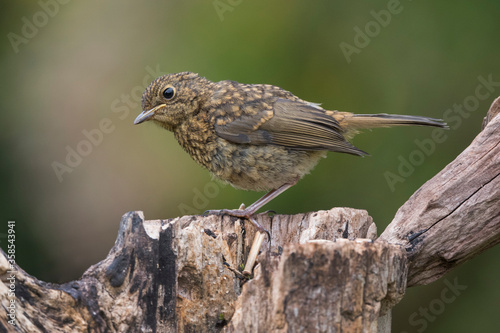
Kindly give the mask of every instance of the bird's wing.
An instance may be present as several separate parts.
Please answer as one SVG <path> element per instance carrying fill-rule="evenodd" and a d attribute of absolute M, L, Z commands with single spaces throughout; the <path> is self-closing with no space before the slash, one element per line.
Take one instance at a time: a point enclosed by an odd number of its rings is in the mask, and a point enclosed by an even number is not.
<path fill-rule="evenodd" d="M 272 103 L 263 103 L 264 107 L 260 107 L 255 103 L 249 106 L 252 110 L 248 112 L 244 112 L 233 121 L 216 123 L 215 130 L 218 136 L 234 143 L 259 145 L 270 144 L 283 146 L 293 149 L 319 151 L 324 150 L 347 153 L 357 155 L 368 155 L 349 143 L 342 134 L 342 129 L 337 121 L 323 109 L 313 105 L 309 105 L 304 102 L 278 98 Z"/>

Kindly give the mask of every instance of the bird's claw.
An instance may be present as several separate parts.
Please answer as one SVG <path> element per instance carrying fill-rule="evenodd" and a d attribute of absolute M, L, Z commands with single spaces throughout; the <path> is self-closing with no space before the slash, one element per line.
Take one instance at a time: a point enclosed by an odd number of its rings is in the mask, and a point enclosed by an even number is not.
<path fill-rule="evenodd" d="M 270 232 L 266 229 L 262 227 L 260 227 L 259 229 L 258 227 L 258 231 L 261 233 L 264 233 L 264 231 L 267 235 L 269 244 L 271 241 L 271 236 Z"/>
<path fill-rule="evenodd" d="M 202 215 L 204 216 L 213 215 L 223 216 L 224 215 L 234 216 L 234 217 L 250 219 L 252 215 L 247 212 L 244 210 L 238 210 L 240 209 L 232 210 L 226 209 L 223 209 L 219 210 L 209 210 L 205 211 Z"/>
<path fill-rule="evenodd" d="M 277 214 L 277 212 L 273 210 L 268 210 L 264 212 L 263 213 L 263 214 L 267 214 L 269 216 L 273 216 Z"/>
<path fill-rule="evenodd" d="M 259 232 L 264 233 L 264 232 L 267 234 L 269 243 L 271 240 L 271 236 L 270 232 L 263 227 L 257 222 L 253 216 L 253 214 L 250 214 L 244 210 L 234 210 L 222 209 L 220 210 L 208 210 L 206 211 L 202 214 L 203 216 L 214 215 L 220 216 L 227 215 L 239 218 L 248 220 L 249 221 L 256 227 Z M 272 212 L 273 213 L 277 213 L 273 211 L 267 211 L 266 213 Z"/>
<path fill-rule="evenodd" d="M 203 212 L 202 216 L 217 215 L 223 215 L 221 214 L 222 210 L 205 210 L 207 211 Z"/>

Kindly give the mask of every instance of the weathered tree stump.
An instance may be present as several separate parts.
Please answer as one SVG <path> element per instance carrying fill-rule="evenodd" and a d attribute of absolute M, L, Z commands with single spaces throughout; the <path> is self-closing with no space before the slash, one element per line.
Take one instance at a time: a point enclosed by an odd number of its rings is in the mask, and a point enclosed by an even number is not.
<path fill-rule="evenodd" d="M 235 303 L 241 291 L 240 285 L 246 282 L 244 287 L 261 283 L 260 277 L 249 281 L 236 272 L 249 252 L 254 233 L 253 227 L 246 228 L 244 222 L 225 217 L 209 216 L 189 216 L 168 220 L 145 221 L 142 212 L 131 212 L 123 216 L 116 242 L 106 259 L 88 269 L 80 279 L 63 285 L 55 285 L 39 281 L 27 274 L 18 267 L 14 267 L 16 278 L 16 315 L 18 326 L 29 332 L 52 332 L 115 331 L 119 332 L 220 331 L 234 315 Z M 284 254 L 288 259 L 292 253 L 302 253 L 302 259 L 311 263 L 328 260 L 317 271 L 324 275 L 315 284 L 329 279 L 325 270 L 331 260 L 346 261 L 340 257 L 349 249 L 350 257 L 358 257 L 357 268 L 364 275 L 367 268 L 378 270 L 378 257 L 387 255 L 387 248 L 371 242 L 376 237 L 375 226 L 366 212 L 352 209 L 336 208 L 331 210 L 291 216 L 275 216 L 259 215 L 259 222 L 270 229 L 273 236 L 270 242 L 266 242 L 263 260 L 264 266 L 276 263 L 285 246 Z M 369 318 L 376 321 L 380 303 L 387 295 L 388 303 L 403 296 L 405 279 L 401 279 L 402 286 L 396 289 L 378 285 L 371 300 L 374 308 Z M 370 237 L 369 242 L 345 241 L 353 244 L 348 247 L 332 241 L 341 237 L 354 239 Z M 354 319 L 359 316 L 364 300 L 357 300 L 357 306 L 348 317 Z M 385 263 L 384 268 L 390 284 L 394 284 L 393 268 Z M 0 271 L 3 280 L 10 267 L 2 256 Z M 345 285 L 353 282 L 347 267 L 342 273 Z M 307 243 L 310 239 L 326 238 L 333 240 L 327 243 Z M 362 276 L 356 285 L 356 291 L 369 282 Z M 321 247 L 324 255 L 335 255 L 331 258 L 321 258 L 316 255 Z M 405 258 L 399 246 L 392 246 L 401 258 L 404 262 Z M 305 243 L 306 248 L 291 250 L 299 242 Z M 2 317 L 1 323 L 6 329 L 13 328 Z M 282 273 L 281 278 L 285 282 L 289 277 Z M 331 277 L 329 285 L 336 285 Z M 370 277 L 379 285 L 378 278 Z M 8 301 L 8 297 L 2 297 L 2 301 Z M 308 273 L 314 275 L 314 269 Z M 293 267 L 285 266 L 290 271 Z"/>
<path fill-rule="evenodd" d="M 500 110 L 500 99 L 496 100 L 485 120 L 485 127 L 468 148 L 436 176 L 421 187 L 399 210 L 389 226 L 376 241 L 376 227 L 366 211 L 344 208 L 294 215 L 258 215 L 258 222 L 271 231 L 271 240 L 264 242 L 253 277 L 249 280 L 240 273 L 250 249 L 255 231 L 251 225 L 242 220 L 215 216 L 186 216 L 174 219 L 146 221 L 142 212 L 130 212 L 123 216 L 116 242 L 106 259 L 89 268 L 79 280 L 59 285 L 39 281 L 11 262 L 2 250 L 0 257 L 0 332 L 294 332 L 390 332 L 390 309 L 403 297 L 406 286 L 430 283 L 454 267 L 500 242 L 500 117 L 494 115 Z"/>

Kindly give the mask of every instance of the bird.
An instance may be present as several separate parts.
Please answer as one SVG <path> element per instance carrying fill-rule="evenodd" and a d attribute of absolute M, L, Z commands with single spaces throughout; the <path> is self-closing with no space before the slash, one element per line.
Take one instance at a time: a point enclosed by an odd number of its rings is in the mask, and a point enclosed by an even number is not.
<path fill-rule="evenodd" d="M 361 114 L 323 109 L 320 104 L 308 102 L 277 86 L 266 84 L 244 84 L 229 80 L 213 82 L 193 72 L 182 72 L 159 76 L 146 88 L 142 96 L 142 111 L 134 121 L 134 125 L 150 121 L 173 133 L 180 146 L 198 163 L 207 169 L 217 178 L 239 189 L 268 192 L 248 207 L 243 204 L 237 209 L 208 210 L 205 214 L 224 214 L 249 220 L 261 231 L 266 231 L 254 218 L 255 213 L 273 199 L 294 185 L 304 176 L 309 173 L 328 152 L 335 152 L 361 156 L 369 155 L 349 142 L 359 131 L 372 128 L 411 125 L 447 128 L 447 124 L 440 119 L 419 116 L 386 114 Z"/>

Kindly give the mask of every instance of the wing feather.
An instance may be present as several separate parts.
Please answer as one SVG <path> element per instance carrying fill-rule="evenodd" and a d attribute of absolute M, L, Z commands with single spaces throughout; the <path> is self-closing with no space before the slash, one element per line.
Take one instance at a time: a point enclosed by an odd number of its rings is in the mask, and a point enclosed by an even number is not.
<path fill-rule="evenodd" d="M 259 145 L 270 144 L 278 145 L 293 149 L 317 151 L 325 150 L 360 155 L 368 155 L 365 152 L 355 147 L 344 138 L 342 129 L 337 121 L 323 109 L 297 101 L 277 98 L 272 104 L 267 101 L 266 105 L 273 105 L 271 110 L 263 108 L 257 111 L 253 102 L 251 112 L 245 113 L 232 121 L 214 126 L 218 136 L 234 143 Z"/>

